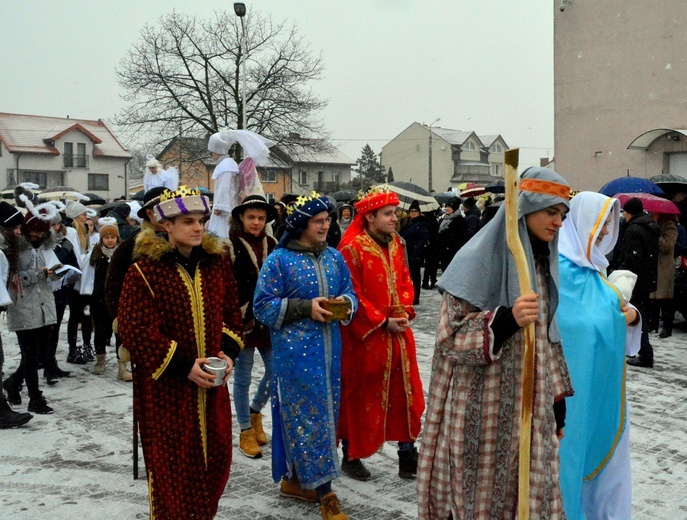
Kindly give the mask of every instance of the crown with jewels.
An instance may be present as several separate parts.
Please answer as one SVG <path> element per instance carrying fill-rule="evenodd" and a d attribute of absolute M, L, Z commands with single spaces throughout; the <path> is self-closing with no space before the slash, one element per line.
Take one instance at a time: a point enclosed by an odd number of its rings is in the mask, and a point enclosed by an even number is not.
<path fill-rule="evenodd" d="M 154 208 L 155 216 L 157 222 L 184 214 L 195 213 L 202 213 L 208 215 L 210 211 L 208 198 L 202 195 L 199 189 L 186 187 L 182 185 L 177 190 L 163 193 L 160 197 L 159 203 Z"/>

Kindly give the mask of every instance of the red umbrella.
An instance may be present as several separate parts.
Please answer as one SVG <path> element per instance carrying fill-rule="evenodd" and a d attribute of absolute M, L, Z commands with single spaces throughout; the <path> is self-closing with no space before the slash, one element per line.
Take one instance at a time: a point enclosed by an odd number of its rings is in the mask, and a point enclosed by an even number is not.
<path fill-rule="evenodd" d="M 486 191 L 484 186 L 476 185 L 478 184 L 468 182 L 464 184 L 459 185 L 460 193 L 460 197 L 473 197 L 484 194 Z"/>
<path fill-rule="evenodd" d="M 680 210 L 678 208 L 672 201 L 653 195 L 646 193 L 620 193 L 613 196 L 620 201 L 622 207 L 630 198 L 636 198 L 642 201 L 644 210 L 651 213 L 676 214 L 680 214 Z"/>

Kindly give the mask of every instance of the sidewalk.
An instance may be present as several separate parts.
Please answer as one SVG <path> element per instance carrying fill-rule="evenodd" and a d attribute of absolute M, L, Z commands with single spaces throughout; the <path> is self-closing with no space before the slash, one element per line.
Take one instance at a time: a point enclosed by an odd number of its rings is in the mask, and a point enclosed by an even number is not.
<path fill-rule="evenodd" d="M 72 377 L 52 387 L 41 386 L 56 414 L 36 417 L 24 428 L 0 431 L 0 517 L 11 519 L 148 519 L 148 505 L 144 466 L 141 455 L 139 481 L 132 478 L 131 384 L 117 381 L 114 354 L 109 355 L 106 376 L 92 376 L 89 366 L 66 365 L 66 324 L 58 357 L 62 368 L 72 371 Z M 639 519 L 687 519 L 687 334 L 678 328 L 673 337 L 663 340 L 652 334 L 656 357 L 655 369 L 650 370 L 628 367 L 627 382 L 632 429 L 631 446 L 633 461 L 633 515 Z M 269 445 L 261 460 L 251 460 L 242 455 L 235 445 L 231 476 L 217 515 L 218 519 L 258 520 L 263 519 L 320 519 L 319 506 L 279 497 L 278 485 L 271 481 Z M 374 477 L 368 482 L 358 482 L 344 476 L 333 483 L 344 510 L 353 519 L 413 519 L 417 516 L 415 482 L 398 478 L 396 447 L 390 443 L 366 463 Z M 418 358 L 425 391 L 429 382 L 439 299 L 437 291 L 423 291 L 413 327 L 418 347 Z M 0 323 L 6 359 L 5 373 L 13 371 L 19 361 L 16 335 L 7 333 L 3 319 Z M 266 430 L 271 430 L 270 410 L 264 409 Z M 28 398 L 23 391 L 24 403 L 16 409 L 25 411 Z M 237 443 L 238 431 L 235 424 L 234 438 Z"/>

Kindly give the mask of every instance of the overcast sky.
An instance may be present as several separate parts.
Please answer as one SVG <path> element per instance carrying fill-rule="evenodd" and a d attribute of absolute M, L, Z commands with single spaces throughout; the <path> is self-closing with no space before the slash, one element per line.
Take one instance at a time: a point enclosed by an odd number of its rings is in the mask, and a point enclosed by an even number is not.
<path fill-rule="evenodd" d="M 498 0 L 258 0 L 245 2 L 250 10 L 271 14 L 275 20 L 295 21 L 314 51 L 322 50 L 326 77 L 313 85 L 314 91 L 331 102 L 322 115 L 336 145 L 355 161 L 366 142 L 376 151 L 413 122 L 429 123 L 440 117 L 437 126 L 486 134 L 501 134 L 511 147 L 521 147 L 521 168 L 538 163 L 538 157 L 553 156 L 553 2 Z M 62 0 L 52 3 L 36 0 L 4 0 L 0 17 L 0 112 L 110 120 L 123 106 L 114 68 L 138 38 L 142 26 L 173 10 L 208 17 L 217 9 L 233 10 L 233 2 L 162 0 L 120 0 L 109 2 L 94 0 Z"/>

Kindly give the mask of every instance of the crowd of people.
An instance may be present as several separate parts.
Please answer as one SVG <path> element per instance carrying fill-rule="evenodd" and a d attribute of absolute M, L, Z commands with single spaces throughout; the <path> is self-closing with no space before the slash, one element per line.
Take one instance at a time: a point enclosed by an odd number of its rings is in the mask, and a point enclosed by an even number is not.
<path fill-rule="evenodd" d="M 571 199 L 567 181 L 547 168 L 530 168 L 521 175 L 517 227 L 531 281 L 531 293 L 521 293 L 518 273 L 506 239 L 505 205 L 497 202 L 486 208 L 473 197 L 449 199 L 440 213 L 421 213 L 418 202 L 402 209 L 398 196 L 387 188 L 373 188 L 357 200 L 342 204 L 315 192 L 274 202 L 252 193 L 233 205 L 212 208 L 208 198 L 195 189 L 166 187 L 154 168 L 140 209 L 119 204 L 106 217 L 94 218 L 83 204 L 38 203 L 28 191 L 16 193 L 20 208 L 0 202 L 0 303 L 6 311 L 8 331 L 16 333 L 21 355 L 20 366 L 1 383 L 0 422 L 3 428 L 23 426 L 36 414 L 54 413 L 40 386 L 39 369 L 48 387 L 71 375 L 57 362 L 60 324 L 69 305 L 67 364 L 93 363 L 94 376 L 106 374 L 108 344 L 116 347 L 118 378 L 133 382 L 133 406 L 146 464 L 151 518 L 214 518 L 230 473 L 232 458 L 232 413 L 227 382 L 232 373 L 239 451 L 249 459 L 261 458 L 264 446 L 271 443 L 272 475 L 281 496 L 319 504 L 323 520 L 348 519 L 331 483 L 342 475 L 366 482 L 375 470 L 364 462 L 387 442 L 397 442 L 398 477 L 417 480 L 420 519 L 515 518 L 519 500 L 528 500 L 531 518 L 629 518 L 631 501 L 629 437 L 624 380 L 626 364 L 650 368 L 654 361 L 649 335 L 662 312 L 662 338 L 672 334 L 674 257 L 685 234 L 676 217 L 647 214 L 636 197 L 623 204 L 598 193 L 582 192 Z M 437 288 L 442 295 L 427 404 L 421 381 L 412 326 L 422 291 Z M 525 379 L 533 385 L 531 447 L 526 461 L 520 461 L 520 417 Z M 221 135 L 212 137 L 209 145 L 228 184 L 239 169 Z M 535 323 L 533 371 L 523 376 L 525 328 Z M 264 374 L 251 395 L 256 349 L 264 366 Z M 518 495 L 523 463 L 527 465 L 529 496 Z M 26 414 L 10 408 L 21 404 L 24 385 L 30 398 Z M 271 400 L 271 433 L 263 428 L 263 411 Z"/>

